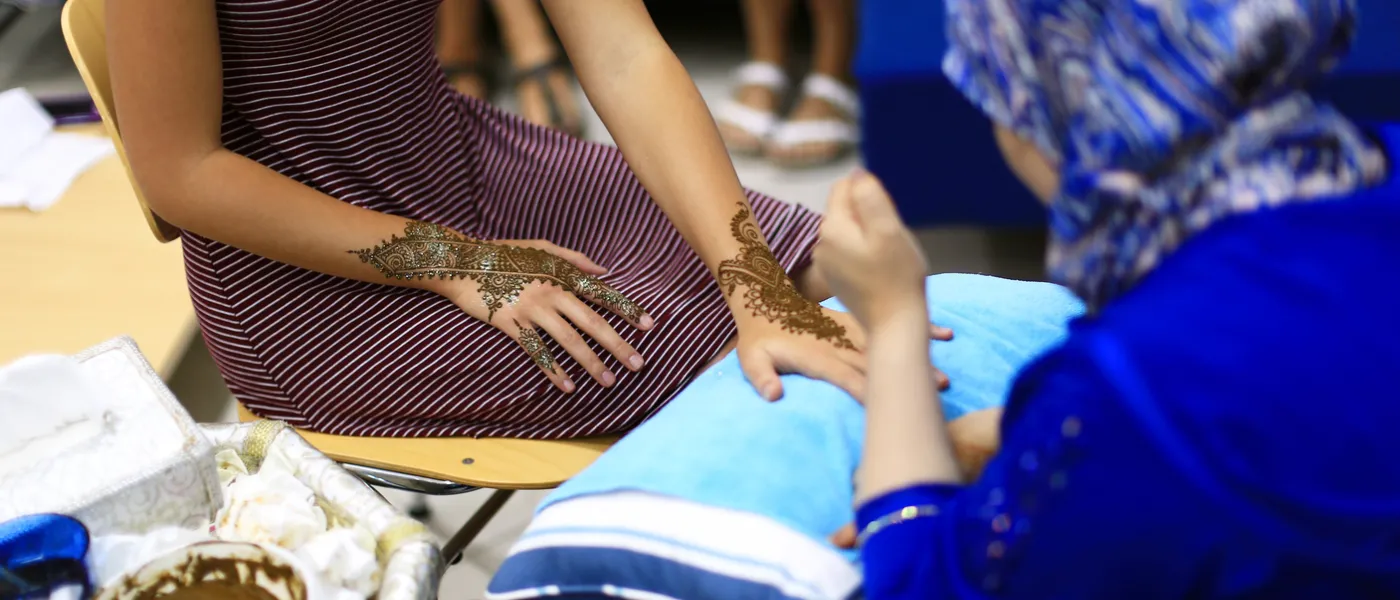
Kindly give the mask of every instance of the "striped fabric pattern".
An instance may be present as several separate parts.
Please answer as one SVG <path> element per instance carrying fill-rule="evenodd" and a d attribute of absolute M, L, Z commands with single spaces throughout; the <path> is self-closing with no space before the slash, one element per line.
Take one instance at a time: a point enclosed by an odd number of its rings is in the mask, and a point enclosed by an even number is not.
<path fill-rule="evenodd" d="M 644 334 L 611 314 L 607 319 L 648 361 L 642 373 L 631 373 L 594 343 L 619 382 L 604 390 L 551 341 L 551 348 L 580 388 L 572 395 L 557 391 L 509 337 L 428 292 L 350 281 L 285 265 L 187 232 L 184 245 L 189 285 L 205 340 L 231 390 L 251 411 L 302 428 L 336 434 L 384 436 L 498 436 L 560 439 L 628 430 L 662 406 L 735 332 L 726 304 L 707 269 L 642 188 L 616 148 L 580 141 L 452 92 L 432 52 L 437 0 L 219 0 L 217 4 L 224 73 L 223 141 L 226 147 L 306 185 L 360 207 L 444 225 L 483 239 L 544 239 L 584 253 L 611 270 L 605 279 L 650 311 L 658 325 Z M 750 192 L 756 218 L 782 263 L 791 271 L 808 263 L 820 220 L 815 213 Z"/>
<path fill-rule="evenodd" d="M 741 598 L 751 600 L 843 600 L 860 595 L 860 568 L 828 544 L 818 542 L 774 520 L 756 514 L 712 506 L 659 494 L 625 491 L 574 498 L 548 506 L 537 515 L 488 584 L 487 600 L 519 600 L 557 596 L 580 598 L 608 597 L 657 600 L 684 598 Z"/>

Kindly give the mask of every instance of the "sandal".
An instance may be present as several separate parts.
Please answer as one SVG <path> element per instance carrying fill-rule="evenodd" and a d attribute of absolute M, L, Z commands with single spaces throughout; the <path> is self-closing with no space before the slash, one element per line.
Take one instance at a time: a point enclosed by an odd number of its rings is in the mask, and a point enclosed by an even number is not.
<path fill-rule="evenodd" d="M 480 81 L 481 87 L 480 99 L 486 100 L 490 99 L 492 85 L 488 74 L 481 61 L 470 61 L 444 64 L 442 68 L 450 86 L 454 89 L 469 96 L 473 96 L 461 91 L 457 84 L 457 80 L 462 77 L 475 77 Z"/>
<path fill-rule="evenodd" d="M 804 80 L 801 101 L 815 99 L 824 102 L 842 114 L 841 118 L 826 118 L 807 120 L 790 118 L 774 128 L 765 151 L 766 156 L 778 164 L 789 167 L 809 167 L 830 163 L 854 149 L 858 141 L 859 100 L 855 91 L 835 78 L 820 74 L 811 74 Z M 801 146 L 826 144 L 831 146 L 829 151 L 793 156 L 791 152 Z"/>
<path fill-rule="evenodd" d="M 759 154 L 779 121 L 775 111 L 755 108 L 739 102 L 734 96 L 722 103 L 716 113 L 716 122 L 744 132 L 745 139 L 735 139 L 731 136 L 723 136 L 726 147 L 735 154 Z M 788 86 L 788 79 L 782 68 L 772 63 L 760 62 L 747 62 L 734 71 L 735 92 L 746 87 L 759 87 L 769 90 L 780 101 Z"/>
<path fill-rule="evenodd" d="M 560 71 L 571 74 L 567 61 L 561 57 L 516 72 L 512 78 L 517 90 L 522 83 L 533 82 L 538 86 L 548 111 L 549 119 L 548 126 L 565 132 L 575 137 L 582 138 L 584 133 L 581 114 L 576 117 L 577 121 L 571 124 L 565 122 L 561 104 L 550 82 L 550 75 Z"/>

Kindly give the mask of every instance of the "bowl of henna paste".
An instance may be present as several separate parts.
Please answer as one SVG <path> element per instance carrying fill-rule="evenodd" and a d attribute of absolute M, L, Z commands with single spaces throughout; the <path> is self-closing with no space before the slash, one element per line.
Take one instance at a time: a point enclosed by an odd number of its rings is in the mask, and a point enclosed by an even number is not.
<path fill-rule="evenodd" d="M 288 560 L 258 545 L 226 542 L 204 542 L 191 545 L 161 556 L 99 591 L 97 600 L 210 600 L 217 599 L 240 600 L 310 600 L 313 596 L 304 578 Z"/>

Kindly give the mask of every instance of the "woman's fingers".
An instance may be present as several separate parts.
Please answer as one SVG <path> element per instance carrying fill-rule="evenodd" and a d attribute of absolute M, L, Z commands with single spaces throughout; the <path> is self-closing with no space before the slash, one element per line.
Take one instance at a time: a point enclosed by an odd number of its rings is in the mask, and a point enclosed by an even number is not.
<path fill-rule="evenodd" d="M 600 384 L 605 387 L 611 387 L 616 381 L 616 375 L 609 370 L 578 331 L 556 312 L 544 310 L 534 318 L 535 323 L 547 333 L 578 363 Z"/>
<path fill-rule="evenodd" d="M 941 391 L 948 389 L 950 386 L 950 379 L 947 374 L 935 367 L 933 369 L 933 377 L 938 389 Z"/>
<path fill-rule="evenodd" d="M 858 401 L 863 402 L 866 380 L 864 372 L 839 357 L 833 355 L 824 343 L 814 341 L 810 344 L 802 344 L 791 350 L 780 350 L 781 354 L 774 357 L 776 366 L 784 372 L 797 373 L 813 378 L 822 380 L 841 388 Z M 786 353 L 793 351 L 802 353 L 802 356 L 793 356 Z"/>
<path fill-rule="evenodd" d="M 646 364 L 640 353 L 623 339 L 607 320 L 577 298 L 570 297 L 560 301 L 556 307 L 559 312 L 587 335 L 598 342 L 622 364 L 632 371 L 638 371 Z"/>
<path fill-rule="evenodd" d="M 533 325 L 523 324 L 518 320 L 513 320 L 516 331 L 511 335 L 527 353 L 534 364 L 561 390 L 567 393 L 571 393 L 576 389 L 576 385 L 560 367 L 539 332 Z"/>
<path fill-rule="evenodd" d="M 930 323 L 930 337 L 935 340 L 942 341 L 949 341 L 953 339 L 954 333 L 950 328 L 940 326 L 934 323 Z"/>
<path fill-rule="evenodd" d="M 857 533 L 854 523 L 850 523 L 843 527 L 831 536 L 830 540 L 833 545 L 841 549 L 855 549 L 857 540 Z"/>
<path fill-rule="evenodd" d="M 761 350 L 745 352 L 741 347 L 740 352 L 740 363 L 745 376 L 761 397 L 771 402 L 780 399 L 783 393 L 781 381 L 772 357 L 765 351 Z"/>
<path fill-rule="evenodd" d="M 596 277 L 588 276 L 579 281 L 573 282 L 573 291 L 578 295 L 626 319 L 635 326 L 644 331 L 650 330 L 654 322 L 651 316 L 647 314 L 644 309 L 601 280 Z"/>

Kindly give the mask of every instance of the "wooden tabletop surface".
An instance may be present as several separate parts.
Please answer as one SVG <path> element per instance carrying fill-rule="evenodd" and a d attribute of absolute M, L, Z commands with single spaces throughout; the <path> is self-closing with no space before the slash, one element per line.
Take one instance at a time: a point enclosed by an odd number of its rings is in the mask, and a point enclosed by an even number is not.
<path fill-rule="evenodd" d="M 74 353 L 121 334 L 132 336 L 158 372 L 169 378 L 196 329 L 193 310 L 186 286 L 179 242 L 160 244 L 148 229 L 119 159 L 113 154 L 79 177 L 55 206 L 37 214 L 23 208 L 0 208 L 0 365 L 33 352 Z M 101 126 L 83 126 L 69 131 L 101 135 Z"/>

